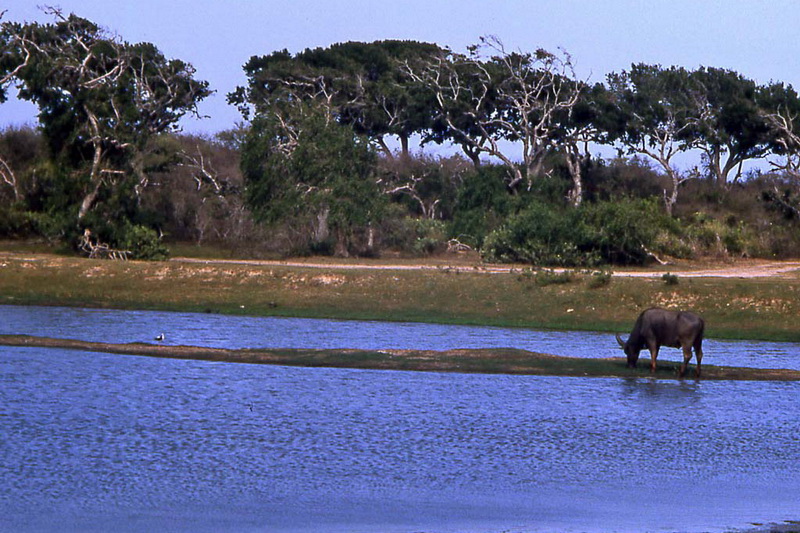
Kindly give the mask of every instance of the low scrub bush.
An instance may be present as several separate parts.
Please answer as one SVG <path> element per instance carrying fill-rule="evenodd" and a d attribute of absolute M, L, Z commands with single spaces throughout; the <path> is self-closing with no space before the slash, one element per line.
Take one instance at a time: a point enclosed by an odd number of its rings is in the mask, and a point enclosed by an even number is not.
<path fill-rule="evenodd" d="M 450 226 L 450 235 L 475 248 L 481 248 L 487 235 L 502 225 L 509 215 L 517 209 L 520 199 L 509 194 L 504 182 L 505 169 L 494 166 L 484 166 L 473 172 L 466 175 L 463 183 L 458 192 Z"/>
<path fill-rule="evenodd" d="M 679 284 L 679 280 L 678 276 L 671 273 L 666 273 L 662 275 L 662 279 L 665 283 L 667 285 L 673 286 Z"/>
<path fill-rule="evenodd" d="M 587 282 L 588 289 L 598 289 L 609 285 L 611 282 L 613 274 L 611 271 L 605 270 L 592 272 Z"/>
<path fill-rule="evenodd" d="M 614 202 L 600 202 L 586 205 L 583 209 L 583 222 L 589 230 L 585 247 L 594 251 L 602 258 L 603 262 L 615 264 L 643 264 L 649 259 L 651 252 L 662 252 L 659 245 L 659 237 L 665 234 L 677 233 L 679 229 L 674 221 L 664 213 L 661 205 L 653 199 L 643 200 L 622 199 Z"/>
<path fill-rule="evenodd" d="M 571 283 L 574 279 L 574 273 L 570 271 L 566 270 L 559 272 L 545 269 L 537 272 L 533 277 L 534 282 L 537 286 L 542 287 L 553 285 L 559 285 Z"/>
<path fill-rule="evenodd" d="M 429 255 L 444 251 L 447 247 L 447 237 L 446 226 L 442 221 L 429 219 L 411 219 L 411 227 L 414 237 L 412 251 L 417 255 Z"/>
<path fill-rule="evenodd" d="M 166 260 L 169 256 L 169 250 L 162 242 L 155 230 L 141 225 L 130 225 L 125 228 L 124 236 L 118 244 L 118 248 L 130 251 L 132 259 L 151 260 Z"/>
<path fill-rule="evenodd" d="M 386 247 L 400 252 L 418 256 L 425 256 L 441 252 L 447 249 L 448 236 L 447 225 L 442 221 L 438 220 L 400 216 L 396 207 L 387 211 L 395 215 L 386 218 L 380 223 L 381 235 L 381 244 Z"/>
<path fill-rule="evenodd" d="M 574 281 L 574 273 L 569 270 L 564 270 L 559 272 L 551 269 L 533 270 L 528 268 L 522 271 L 518 279 L 520 281 L 530 282 L 539 287 L 544 287 L 552 285 L 568 284 Z"/>
<path fill-rule="evenodd" d="M 524 210 L 508 219 L 505 224 L 487 236 L 482 249 L 482 254 L 486 260 L 493 262 L 522 262 L 537 265 L 572 266 L 595 265 L 599 258 L 596 254 L 583 249 L 587 231 L 582 221 L 578 210 L 556 208 L 538 201 L 532 203 Z"/>
<path fill-rule="evenodd" d="M 719 257 L 732 256 L 759 256 L 764 255 L 764 246 L 759 240 L 756 230 L 729 215 L 724 221 L 702 212 L 697 212 L 689 219 L 684 228 L 685 239 L 693 250 L 695 255 L 706 255 Z"/>
<path fill-rule="evenodd" d="M 37 234 L 38 228 L 35 226 L 36 222 L 34 214 L 21 210 L 15 204 L 7 208 L 0 208 L 0 237 L 7 238 L 23 238 Z"/>
<path fill-rule="evenodd" d="M 614 202 L 601 202 L 585 205 L 578 209 L 556 207 L 538 202 L 534 202 L 521 212 L 509 218 L 507 222 L 487 237 L 482 250 L 485 259 L 490 261 L 511 262 L 523 262 L 539 265 L 568 266 L 594 266 L 601 263 L 628 264 L 641 264 L 647 261 L 652 252 L 660 252 L 659 236 L 669 233 L 677 233 L 679 228 L 672 219 L 663 214 L 661 206 L 654 200 L 621 200 Z"/>

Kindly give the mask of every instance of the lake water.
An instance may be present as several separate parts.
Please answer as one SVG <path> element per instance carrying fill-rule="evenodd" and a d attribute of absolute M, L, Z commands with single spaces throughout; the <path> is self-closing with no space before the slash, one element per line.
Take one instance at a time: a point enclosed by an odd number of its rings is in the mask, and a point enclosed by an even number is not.
<path fill-rule="evenodd" d="M 715 531 L 800 518 L 800 384 L 481 375 L 299 368 L 162 359 L 31 348 L 0 347 L 0 531 L 317 531 L 362 532 Z M 450 347 L 491 337 L 484 329 L 463 338 L 434 326 L 399 324 L 393 333 L 387 324 L 289 320 L 276 327 L 271 319 L 0 306 L 0 333 L 22 333 L 119 342 L 149 339 L 163 329 L 171 343 L 235 346 L 307 346 L 321 334 L 336 346 L 374 347 L 358 343 L 417 343 L 413 347 Z M 792 367 L 798 345 L 780 344 L 766 347 L 782 367 Z M 536 331 L 506 330 L 503 340 L 536 337 Z M 569 341 L 572 349 L 596 337 L 581 333 Z M 725 356 L 720 347 L 708 344 L 708 359 Z M 540 345 L 503 344 L 554 353 Z M 743 354 L 766 349 L 752 342 Z"/>

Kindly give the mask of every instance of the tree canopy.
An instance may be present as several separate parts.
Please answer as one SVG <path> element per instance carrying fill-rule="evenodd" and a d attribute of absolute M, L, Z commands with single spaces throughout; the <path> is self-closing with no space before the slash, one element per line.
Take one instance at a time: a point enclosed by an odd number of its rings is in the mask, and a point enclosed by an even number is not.
<path fill-rule="evenodd" d="M 0 71 L 18 86 L 20 98 L 34 103 L 39 109 L 40 127 L 52 155 L 72 170 L 69 174 L 76 203 L 73 223 L 81 226 L 100 198 L 127 198 L 138 191 L 138 185 L 146 182 L 145 158 L 149 143 L 156 135 L 175 129 L 180 118 L 187 113 L 196 113 L 196 104 L 210 94 L 207 82 L 195 80 L 194 67 L 180 60 L 167 58 L 151 43 L 130 44 L 108 33 L 93 22 L 72 14 L 66 16 L 58 9 L 48 7 L 47 12 L 55 18 L 53 24 L 3 22 L 0 32 L 3 47 Z M 119 210 L 119 205 L 107 206 L 104 218 Z"/>
<path fill-rule="evenodd" d="M 430 125 L 430 95 L 409 83 L 409 78 L 399 67 L 400 63 L 415 63 L 442 52 L 437 45 L 408 41 L 379 41 L 372 43 L 347 42 L 333 45 L 328 48 L 308 49 L 294 56 L 285 50 L 262 56 L 254 56 L 243 67 L 249 81 L 247 87 L 239 87 L 229 95 L 229 102 L 238 106 L 245 117 L 281 110 L 298 100 L 313 101 L 325 106 L 339 123 L 349 125 L 358 133 L 368 136 L 381 146 L 387 154 L 392 154 L 383 140 L 388 135 L 399 137 L 404 154 L 408 153 L 408 140 L 413 135 L 425 131 Z"/>

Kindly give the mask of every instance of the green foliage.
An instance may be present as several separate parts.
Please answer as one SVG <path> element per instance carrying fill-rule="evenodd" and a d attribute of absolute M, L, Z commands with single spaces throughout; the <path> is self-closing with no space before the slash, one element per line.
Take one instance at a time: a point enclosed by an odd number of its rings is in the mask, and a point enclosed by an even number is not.
<path fill-rule="evenodd" d="M 662 275 L 662 280 L 666 283 L 664 284 L 672 286 L 680 284 L 679 283 L 679 278 L 678 276 L 671 273 L 666 273 Z"/>
<path fill-rule="evenodd" d="M 34 235 L 38 235 L 46 239 L 51 243 L 70 240 L 66 237 L 69 232 L 69 224 L 72 218 L 61 212 L 26 212 L 26 221 L 30 226 Z"/>
<path fill-rule="evenodd" d="M 475 248 L 481 248 L 487 235 L 499 227 L 503 222 L 515 209 L 515 205 L 519 203 L 519 197 L 511 196 L 503 182 L 505 171 L 503 167 L 491 165 L 484 165 L 466 175 L 458 193 L 452 219 L 450 232 L 452 236 Z"/>
<path fill-rule="evenodd" d="M 499 228 L 490 233 L 485 239 L 482 251 L 484 259 L 491 262 L 521 262 L 536 265 L 575 266 L 592 265 L 597 263 L 601 257 L 592 251 L 582 249 L 588 237 L 589 229 L 585 226 L 579 210 L 559 208 L 535 201 L 518 214 L 512 216 Z"/>
<path fill-rule="evenodd" d="M 447 247 L 447 224 L 441 220 L 424 219 L 408 216 L 406 211 L 399 204 L 393 204 L 385 211 L 385 215 L 378 226 L 381 231 L 381 240 L 384 247 L 403 253 L 415 256 L 426 256 L 443 252 Z"/>
<path fill-rule="evenodd" d="M 329 117 L 324 110 L 300 105 L 291 117 L 282 121 L 275 115 L 262 115 L 254 121 L 242 151 L 242 169 L 246 184 L 246 199 L 256 219 L 266 224 L 274 224 L 287 221 L 299 228 L 312 243 L 321 243 L 333 235 L 337 255 L 348 255 L 355 230 L 379 219 L 384 200 L 377 187 L 375 176 L 376 157 L 368 142 L 353 132 L 352 128 L 338 124 Z"/>
<path fill-rule="evenodd" d="M 446 227 L 444 223 L 440 221 L 428 219 L 413 219 L 412 225 L 415 238 L 412 248 L 413 252 L 417 255 L 431 255 L 438 252 L 442 252 L 447 247 L 447 240 Z"/>
<path fill-rule="evenodd" d="M 121 241 L 118 245 L 119 248 L 130 251 L 132 259 L 147 260 L 166 260 L 169 256 L 169 251 L 154 230 L 148 227 L 140 225 L 130 225 L 125 228 L 124 235 Z"/>
<path fill-rule="evenodd" d="M 669 229 L 673 224 L 672 219 L 663 214 L 662 209 L 655 200 L 632 200 L 623 199 L 613 202 L 600 202 L 586 205 L 582 208 L 583 222 L 588 229 L 587 239 L 583 247 L 598 254 L 606 262 L 616 264 L 644 264 L 655 246 L 657 237 L 662 229 Z"/>
<path fill-rule="evenodd" d="M 13 207 L 0 210 L 0 236 L 14 238 L 26 237 L 33 233 L 29 218 L 25 212 Z"/>
<path fill-rule="evenodd" d="M 548 269 L 544 269 L 535 272 L 532 276 L 534 284 L 539 287 L 544 287 L 552 285 L 562 285 L 570 283 L 574 280 L 574 273 L 568 270 L 564 270 L 559 272 Z"/>
<path fill-rule="evenodd" d="M 40 127 L 1 130 L 0 235 L 14 237 L 37 235 L 71 244 L 87 227 L 95 237 L 117 248 L 135 248 L 140 257 L 158 257 L 166 253 L 152 228 L 163 228 L 175 238 L 272 242 L 269 249 L 292 253 L 378 254 L 372 243 L 418 256 L 440 252 L 450 236 L 479 250 L 487 260 L 563 266 L 591 266 L 602 263 L 642 264 L 653 254 L 673 256 L 783 256 L 800 254 L 800 194 L 795 174 L 800 150 L 800 99 L 793 87 L 779 82 L 761 86 L 733 71 L 704 67 L 695 70 L 639 64 L 589 88 L 574 79 L 568 54 L 560 57 L 542 50 L 505 54 L 498 40 L 486 39 L 466 56 L 427 43 L 391 41 L 341 43 L 293 54 L 285 51 L 254 57 L 244 66 L 248 84 L 228 96 L 253 122 L 220 135 L 216 151 L 226 150 L 227 163 L 193 170 L 174 167 L 199 146 L 200 139 L 169 136 L 179 119 L 210 93 L 206 82 L 195 80 L 192 65 L 166 58 L 152 43 L 131 44 L 111 36 L 100 25 L 77 16 L 46 9 L 55 19 L 52 24 L 2 22 L 0 31 L 0 76 L 19 87 L 20 97 L 39 106 Z M 593 131 L 594 142 L 626 146 L 632 158 L 580 159 L 584 194 L 580 209 L 564 205 L 574 177 L 577 132 Z M 568 92 L 580 89 L 580 98 L 546 118 L 542 101 L 517 109 L 513 99 L 555 65 L 566 67 L 548 81 Z M 663 214 L 662 193 L 685 178 L 657 155 L 699 147 L 707 179 L 684 182 L 672 219 Z M 726 184 L 729 173 L 739 180 L 740 162 L 771 154 L 787 165 L 781 175 Z M 407 140 L 417 134 L 423 142 L 450 142 L 463 147 L 467 157 L 410 157 Z M 488 141 L 503 139 L 518 147 L 523 139 L 534 141 L 522 159 L 497 152 L 494 164 L 478 160 Z M 234 168 L 237 182 L 216 181 L 213 192 L 201 172 Z M 374 146 L 388 152 L 385 136 L 398 137 L 404 154 L 379 162 Z M 524 130 L 522 117 L 548 122 L 547 142 Z M 436 86 L 422 72 L 458 76 L 458 87 Z M 264 225 L 255 228 L 251 215 Z"/>
<path fill-rule="evenodd" d="M 459 156 L 443 157 L 433 157 L 419 154 L 414 157 L 400 155 L 399 157 L 386 157 L 379 160 L 380 183 L 383 190 L 387 192 L 392 202 L 396 202 L 405 206 L 408 212 L 415 216 L 444 220 L 452 218 L 454 206 L 464 175 L 470 173 L 472 166 Z"/>
<path fill-rule="evenodd" d="M 138 225 L 147 215 L 140 210 L 140 190 L 148 181 L 147 172 L 156 167 L 163 170 L 175 161 L 174 152 L 154 141 L 159 134 L 173 130 L 179 119 L 187 113 L 196 113 L 196 104 L 210 94 L 207 82 L 195 80 L 193 66 L 176 59 L 168 59 L 151 43 L 130 44 L 110 34 L 97 24 L 73 14 L 66 16 L 57 8 L 43 8 L 55 21 L 51 24 L 3 22 L 0 26 L 0 72 L 13 72 L 20 98 L 31 102 L 39 108 L 41 138 L 26 132 L 15 132 L 17 147 L 27 149 L 4 162 L 16 166 L 25 200 L 19 200 L 20 210 L 26 211 L 35 232 L 73 244 L 85 228 L 112 245 L 131 244 L 145 256 L 154 257 L 162 254 L 147 231 Z M 32 157 L 42 157 L 42 161 L 31 163 Z M 26 165 L 32 172 L 21 171 Z"/>
<path fill-rule="evenodd" d="M 606 270 L 592 272 L 591 276 L 588 278 L 587 285 L 589 289 L 598 289 L 607 286 L 611 283 L 613 275 L 612 271 Z"/>
<path fill-rule="evenodd" d="M 591 165 L 587 170 L 584 183 L 585 195 L 585 200 L 590 202 L 603 201 L 609 201 L 621 197 L 648 198 L 661 196 L 663 190 L 668 187 L 664 176 L 658 173 L 648 161 L 637 156 L 626 158 L 619 157 L 609 160 L 593 160 Z"/>
<path fill-rule="evenodd" d="M 506 223 L 487 237 L 483 250 L 486 260 L 508 262 L 524 262 L 539 265 L 578 266 L 593 266 L 602 262 L 618 264 L 642 264 L 648 259 L 649 253 L 655 246 L 660 232 L 674 229 L 674 222 L 663 214 L 655 200 L 621 200 L 614 202 L 602 202 L 586 204 L 579 209 L 561 208 L 535 201 L 518 214 L 510 217 Z"/>
<path fill-rule="evenodd" d="M 763 190 L 761 193 L 761 199 L 769 209 L 780 214 L 784 218 L 789 221 L 800 221 L 800 188 L 792 187 L 787 184 L 782 184 L 782 187 L 775 187 L 771 190 Z"/>
<path fill-rule="evenodd" d="M 324 103 L 329 106 L 340 123 L 349 125 L 357 132 L 383 143 L 383 135 L 395 135 L 400 138 L 405 152 L 409 136 L 423 132 L 430 124 L 433 95 L 411 81 L 403 66 L 435 57 L 443 51 L 438 45 L 419 42 L 386 40 L 369 43 L 351 42 L 334 44 L 328 48 L 308 49 L 293 56 L 286 49 L 264 56 L 254 56 L 243 66 L 248 78 L 247 86 L 237 88 L 228 95 L 229 102 L 237 106 L 246 118 L 266 114 L 289 101 L 313 105 Z"/>
<path fill-rule="evenodd" d="M 702 255 L 725 256 L 756 256 L 761 255 L 761 245 L 756 233 L 734 217 L 729 217 L 725 220 L 721 220 L 705 212 L 697 212 L 684 224 L 684 239 L 689 243 L 695 254 Z"/>

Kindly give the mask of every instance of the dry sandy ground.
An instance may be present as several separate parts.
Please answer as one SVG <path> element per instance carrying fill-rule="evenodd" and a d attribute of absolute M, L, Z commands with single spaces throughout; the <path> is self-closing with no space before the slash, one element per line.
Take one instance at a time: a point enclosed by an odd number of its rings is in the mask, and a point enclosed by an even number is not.
<path fill-rule="evenodd" d="M 237 264 L 259 266 L 285 266 L 309 268 L 349 270 L 441 270 L 484 273 L 507 273 L 519 271 L 529 267 L 522 265 L 492 265 L 476 262 L 454 261 L 450 263 L 446 261 L 438 261 L 434 264 L 428 263 L 398 263 L 374 262 L 359 260 L 346 260 L 318 262 L 313 259 L 277 261 L 271 260 L 248 260 L 200 259 L 177 257 L 170 260 L 176 262 L 211 264 Z M 681 277 L 694 278 L 712 277 L 727 278 L 762 278 L 800 275 L 800 261 L 782 261 L 744 260 L 735 263 L 693 267 L 677 265 L 673 268 L 661 267 L 657 270 L 628 270 L 614 271 L 615 276 L 660 278 L 666 271 Z M 559 272 L 565 269 L 552 269 Z"/>

